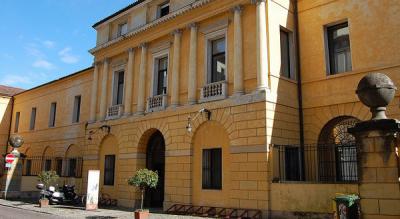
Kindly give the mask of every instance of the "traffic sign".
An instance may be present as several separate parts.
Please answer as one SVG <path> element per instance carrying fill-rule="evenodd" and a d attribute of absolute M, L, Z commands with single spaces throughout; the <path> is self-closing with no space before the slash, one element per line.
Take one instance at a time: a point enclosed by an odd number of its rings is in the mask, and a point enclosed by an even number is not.
<path fill-rule="evenodd" d="M 14 161 L 15 157 L 15 155 L 11 154 L 7 154 L 5 159 L 6 163 L 12 163 Z"/>
<path fill-rule="evenodd" d="M 5 166 L 7 168 L 11 168 L 11 163 L 6 163 Z"/>

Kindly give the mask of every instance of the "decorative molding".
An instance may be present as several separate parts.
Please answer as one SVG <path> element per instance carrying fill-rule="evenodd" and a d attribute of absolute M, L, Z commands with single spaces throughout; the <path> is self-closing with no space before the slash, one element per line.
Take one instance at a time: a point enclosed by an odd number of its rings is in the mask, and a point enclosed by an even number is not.
<path fill-rule="evenodd" d="M 119 159 L 146 159 L 146 154 L 144 153 L 128 153 L 126 154 L 121 154 L 119 155 Z"/>
<path fill-rule="evenodd" d="M 236 12 L 241 13 L 242 12 L 244 7 L 241 5 L 237 5 L 235 6 L 230 10 L 234 13 Z"/>
<path fill-rule="evenodd" d="M 140 43 L 139 46 L 141 48 L 148 48 L 148 43 L 146 42 L 142 42 L 144 43 Z"/>
<path fill-rule="evenodd" d="M 194 22 L 187 25 L 187 27 L 188 29 L 197 28 L 199 27 L 198 23 Z"/>
<path fill-rule="evenodd" d="M 262 2 L 266 2 L 266 0 L 251 0 L 251 4 L 258 4 Z"/>
<path fill-rule="evenodd" d="M 241 153 L 267 153 L 268 151 L 268 146 L 266 145 L 257 145 L 251 146 L 245 145 L 243 146 L 230 146 L 230 153 L 234 154 Z"/>
<path fill-rule="evenodd" d="M 134 52 L 134 48 L 130 47 L 132 48 L 128 48 L 127 51 L 129 53 Z"/>
<path fill-rule="evenodd" d="M 207 34 L 223 29 L 227 29 L 229 23 L 229 19 L 227 17 L 225 18 L 224 18 L 217 20 L 214 22 L 206 26 L 203 26 L 199 28 L 199 32 L 204 33 L 202 34 Z"/>
<path fill-rule="evenodd" d="M 98 155 L 85 155 L 84 157 L 83 155 L 83 160 L 98 160 L 99 159 Z"/>
<path fill-rule="evenodd" d="M 176 30 L 172 31 L 171 35 L 174 35 L 172 36 L 177 35 L 182 35 L 182 31 L 183 33 L 182 29 L 174 29 Z"/>
<path fill-rule="evenodd" d="M 151 47 L 150 52 L 151 53 L 157 53 L 161 51 L 167 50 L 171 47 L 172 43 L 172 42 L 168 40 L 169 41 L 165 41 L 158 43 Z"/>
<path fill-rule="evenodd" d="M 192 156 L 192 151 L 189 149 L 185 150 L 166 150 L 165 153 L 165 157 L 171 157 L 188 156 Z"/>

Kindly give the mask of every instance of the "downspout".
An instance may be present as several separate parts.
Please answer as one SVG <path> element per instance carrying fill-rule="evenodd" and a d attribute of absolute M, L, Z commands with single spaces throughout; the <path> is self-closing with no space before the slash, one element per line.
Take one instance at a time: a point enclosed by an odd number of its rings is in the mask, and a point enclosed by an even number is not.
<path fill-rule="evenodd" d="M 301 160 L 300 175 L 302 181 L 305 177 L 304 172 L 304 127 L 303 112 L 302 89 L 301 70 L 300 55 L 299 36 L 299 32 L 298 11 L 298 0 L 295 0 L 294 17 L 295 21 L 296 47 L 296 58 L 297 80 L 297 85 L 298 103 L 299 123 L 300 139 L 301 154 L 300 156 Z"/>

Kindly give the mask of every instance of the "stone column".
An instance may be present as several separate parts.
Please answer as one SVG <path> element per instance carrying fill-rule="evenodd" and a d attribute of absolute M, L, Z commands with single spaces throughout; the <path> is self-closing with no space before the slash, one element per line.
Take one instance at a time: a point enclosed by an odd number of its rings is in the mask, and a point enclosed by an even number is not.
<path fill-rule="evenodd" d="M 124 114 L 125 116 L 129 116 L 132 112 L 132 95 L 133 79 L 133 75 L 134 67 L 133 69 L 134 61 L 134 50 L 133 48 L 129 48 L 128 51 L 128 63 L 126 75 L 126 81 L 124 105 Z"/>
<path fill-rule="evenodd" d="M 197 73 L 196 75 L 197 67 L 197 25 L 194 23 L 189 26 L 190 28 L 190 44 L 189 51 L 190 49 L 189 58 L 189 64 L 188 85 L 188 104 L 194 104 L 198 101 L 196 101 L 197 80 Z"/>
<path fill-rule="evenodd" d="M 107 111 L 107 94 L 108 70 L 108 65 L 109 59 L 107 58 L 105 58 L 103 64 L 102 80 L 101 89 L 100 109 L 100 119 L 103 120 L 105 119 Z"/>
<path fill-rule="evenodd" d="M 244 93 L 243 82 L 243 62 L 242 29 L 242 25 L 241 16 L 242 6 L 238 6 L 234 7 L 233 12 L 234 10 L 234 69 L 233 67 L 234 73 L 234 94 L 236 95 L 240 95 Z"/>
<path fill-rule="evenodd" d="M 142 114 L 144 113 L 145 107 L 145 82 L 146 84 L 145 78 L 146 74 L 147 56 L 147 45 L 148 44 L 144 43 L 140 45 L 141 49 L 141 58 L 140 67 L 139 78 L 138 91 L 137 110 L 137 114 L 141 115 Z"/>
<path fill-rule="evenodd" d="M 257 61 L 257 91 L 265 90 L 268 86 L 268 56 L 267 37 L 267 33 L 266 10 L 266 0 L 256 0 L 256 39 Z"/>
<path fill-rule="evenodd" d="M 173 59 L 172 78 L 172 83 L 171 102 L 171 106 L 175 107 L 179 105 L 179 87 L 180 61 L 180 56 L 181 38 L 181 34 L 182 36 L 181 30 L 177 30 L 173 32 L 174 36 L 174 50 Z"/>
<path fill-rule="evenodd" d="M 95 122 L 96 120 L 96 116 L 97 100 L 98 96 L 97 92 L 98 84 L 98 74 L 99 62 L 95 62 L 94 65 L 94 69 L 92 85 L 91 98 L 90 112 L 90 116 L 89 121 L 91 122 Z"/>

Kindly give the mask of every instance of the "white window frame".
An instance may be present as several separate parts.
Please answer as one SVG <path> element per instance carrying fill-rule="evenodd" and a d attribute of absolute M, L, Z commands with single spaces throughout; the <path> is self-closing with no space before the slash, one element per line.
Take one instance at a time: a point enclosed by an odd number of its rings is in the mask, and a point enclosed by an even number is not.
<path fill-rule="evenodd" d="M 205 58 L 204 65 L 205 63 L 204 69 L 206 70 L 205 72 L 204 79 L 205 85 L 206 85 L 211 83 L 211 74 L 212 68 L 211 64 L 212 48 L 212 41 L 215 40 L 222 38 L 225 38 L 225 80 L 227 83 L 228 79 L 228 40 L 227 27 L 206 34 L 205 37 Z"/>
<path fill-rule="evenodd" d="M 111 106 L 116 106 L 117 98 L 117 84 L 118 82 L 117 77 L 119 72 L 123 71 L 124 73 L 124 85 L 122 97 L 122 104 L 123 106 L 125 96 L 126 82 L 126 66 L 127 65 L 124 64 L 120 65 L 113 67 L 112 87 L 111 104 Z"/>
<path fill-rule="evenodd" d="M 117 34 L 118 38 L 120 36 L 122 36 L 128 33 L 128 22 L 121 22 L 123 23 L 119 23 L 118 26 Z M 124 33 L 121 31 L 123 30 L 122 27 L 125 26 L 126 24 L 126 32 Z"/>
<path fill-rule="evenodd" d="M 289 69 L 290 73 L 290 77 L 283 76 L 281 71 L 279 72 L 280 76 L 288 79 L 295 80 L 297 79 L 296 58 L 295 47 L 295 43 L 294 39 L 295 39 L 293 31 L 282 26 L 280 26 L 280 31 L 283 31 L 287 33 L 288 34 L 289 50 L 289 55 L 290 61 L 289 59 L 290 64 Z M 281 49 L 280 51 L 280 62 L 281 60 Z M 279 42 L 281 42 L 281 41 L 279 37 Z M 279 36 L 280 38 L 280 33 L 279 32 Z M 280 47 L 281 48 L 281 44 Z"/>
<path fill-rule="evenodd" d="M 157 87 L 155 86 L 158 80 L 158 60 L 162 58 L 167 58 L 167 80 L 166 82 L 167 86 L 167 90 L 165 95 L 168 95 L 169 85 L 168 81 L 169 81 L 170 70 L 169 65 L 170 67 L 170 60 L 169 49 L 170 48 L 166 49 L 153 53 L 152 58 L 153 63 L 152 64 L 152 70 L 151 87 L 150 85 L 151 90 L 150 91 L 151 97 L 153 97 L 157 95 L 156 92 Z"/>

